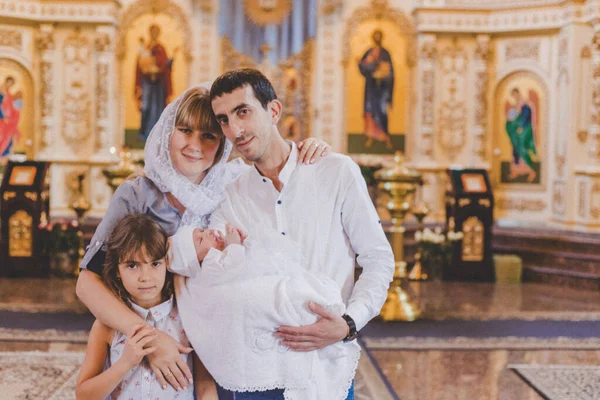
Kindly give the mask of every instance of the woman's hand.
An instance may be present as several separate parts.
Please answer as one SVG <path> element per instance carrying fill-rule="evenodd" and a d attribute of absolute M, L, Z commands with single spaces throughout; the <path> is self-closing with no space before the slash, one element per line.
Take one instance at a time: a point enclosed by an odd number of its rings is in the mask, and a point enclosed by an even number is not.
<path fill-rule="evenodd" d="M 154 373 L 162 388 L 166 388 L 167 382 L 176 389 L 179 390 L 186 387 L 188 383 L 192 383 L 192 375 L 190 370 L 180 355 L 180 353 L 189 354 L 193 349 L 182 345 L 169 335 L 159 330 L 155 330 L 157 336 L 151 344 L 157 349 L 146 357 Z"/>
<path fill-rule="evenodd" d="M 300 152 L 298 158 L 298 162 L 305 164 L 312 164 L 316 162 L 321 158 L 327 157 L 333 151 L 330 145 L 320 139 L 314 138 L 308 138 L 298 144 L 298 148 Z"/>
<path fill-rule="evenodd" d="M 156 338 L 156 334 L 153 328 L 145 324 L 139 324 L 134 327 L 133 334 L 126 339 L 124 351 L 120 359 L 130 370 L 140 363 L 144 356 L 148 355 L 155 351 L 157 347 L 150 347 L 145 348 L 143 347 Z"/>

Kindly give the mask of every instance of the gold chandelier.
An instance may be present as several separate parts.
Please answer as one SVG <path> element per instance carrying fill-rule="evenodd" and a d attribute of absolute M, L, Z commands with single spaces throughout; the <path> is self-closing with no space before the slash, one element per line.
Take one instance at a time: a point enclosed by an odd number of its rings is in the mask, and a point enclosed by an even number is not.
<path fill-rule="evenodd" d="M 244 0 L 245 13 L 252 22 L 260 26 L 271 25 L 278 25 L 288 16 L 292 8 L 292 0 Z"/>

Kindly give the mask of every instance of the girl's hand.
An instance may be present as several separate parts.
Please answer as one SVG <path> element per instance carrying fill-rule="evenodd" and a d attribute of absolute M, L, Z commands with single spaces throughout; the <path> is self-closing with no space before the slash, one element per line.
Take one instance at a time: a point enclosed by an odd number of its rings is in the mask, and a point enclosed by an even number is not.
<path fill-rule="evenodd" d="M 329 155 L 332 151 L 331 146 L 327 143 L 319 139 L 315 138 L 308 138 L 298 144 L 298 148 L 300 151 L 298 158 L 298 162 L 305 164 L 311 164 L 315 163 L 318 159 L 323 158 Z"/>
<path fill-rule="evenodd" d="M 132 335 L 127 338 L 124 351 L 120 359 L 131 369 L 138 365 L 145 356 L 155 351 L 157 347 L 149 347 L 144 350 L 144 346 L 156 338 L 156 334 L 153 328 L 145 324 L 136 325 Z"/>
<path fill-rule="evenodd" d="M 225 243 L 226 245 L 227 246 L 231 244 L 239 244 L 239 245 L 243 244 L 244 240 L 246 239 L 247 235 L 238 228 L 231 226 L 233 225 L 227 224 L 226 229 Z"/>

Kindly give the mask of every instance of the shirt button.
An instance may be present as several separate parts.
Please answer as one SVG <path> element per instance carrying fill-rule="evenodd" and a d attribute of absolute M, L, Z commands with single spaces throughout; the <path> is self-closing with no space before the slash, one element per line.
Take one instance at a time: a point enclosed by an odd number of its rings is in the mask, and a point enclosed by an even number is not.
<path fill-rule="evenodd" d="M 263 182 L 265 182 L 266 184 L 267 180 L 263 178 Z"/>
<path fill-rule="evenodd" d="M 285 235 L 285 232 L 281 232 L 282 235 Z"/>
<path fill-rule="evenodd" d="M 278 199 L 277 204 L 282 204 L 282 202 L 283 201 L 279 200 Z"/>

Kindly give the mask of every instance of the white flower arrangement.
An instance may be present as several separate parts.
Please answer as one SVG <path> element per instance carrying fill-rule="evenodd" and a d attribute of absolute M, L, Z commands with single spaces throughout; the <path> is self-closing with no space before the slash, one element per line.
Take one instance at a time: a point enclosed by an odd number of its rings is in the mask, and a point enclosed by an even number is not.
<path fill-rule="evenodd" d="M 460 240 L 464 237 L 462 232 L 449 231 L 445 234 L 443 233 L 441 227 L 436 227 L 434 231 L 426 227 L 423 231 L 415 231 L 415 240 L 418 242 L 427 242 L 435 244 L 442 244 L 446 242 L 452 242 Z"/>
<path fill-rule="evenodd" d="M 441 276 L 444 265 L 448 265 L 451 261 L 452 255 L 453 244 L 463 238 L 463 232 L 448 231 L 444 233 L 441 227 L 437 227 L 433 230 L 426 228 L 422 231 L 416 231 L 414 236 L 419 248 L 420 257 L 420 261 L 429 276 Z"/>

